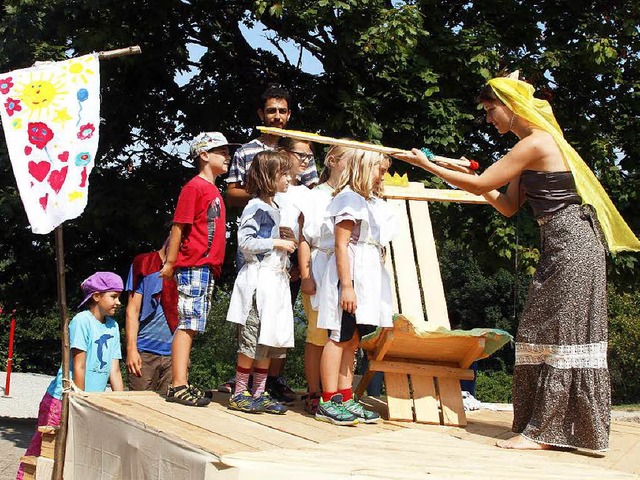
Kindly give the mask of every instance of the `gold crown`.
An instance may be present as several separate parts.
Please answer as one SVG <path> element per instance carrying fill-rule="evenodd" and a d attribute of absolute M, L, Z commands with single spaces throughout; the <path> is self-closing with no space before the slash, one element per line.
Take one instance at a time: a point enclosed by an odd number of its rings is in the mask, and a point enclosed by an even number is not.
<path fill-rule="evenodd" d="M 392 177 L 387 171 L 384 176 L 384 184 L 388 186 L 395 186 L 406 187 L 409 185 L 409 181 L 406 172 L 403 176 L 399 176 L 396 172 Z"/>

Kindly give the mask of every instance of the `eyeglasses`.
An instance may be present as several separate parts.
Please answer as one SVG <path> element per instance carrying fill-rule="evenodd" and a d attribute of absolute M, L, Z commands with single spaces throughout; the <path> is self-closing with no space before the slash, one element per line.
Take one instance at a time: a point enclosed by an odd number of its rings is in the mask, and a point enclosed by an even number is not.
<path fill-rule="evenodd" d="M 313 160 L 314 160 L 314 154 L 310 153 L 308 154 L 304 152 L 292 151 L 289 152 L 293 154 L 298 158 L 300 162 L 305 162 L 303 161 L 309 162 Z"/>

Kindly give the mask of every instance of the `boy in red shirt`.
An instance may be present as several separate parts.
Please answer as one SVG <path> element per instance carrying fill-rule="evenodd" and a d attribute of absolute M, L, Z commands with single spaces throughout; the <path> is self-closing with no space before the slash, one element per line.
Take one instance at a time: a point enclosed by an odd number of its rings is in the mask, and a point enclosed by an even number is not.
<path fill-rule="evenodd" d="M 225 207 L 220 193 L 214 182 L 217 176 L 227 172 L 230 160 L 229 143 L 220 132 L 206 132 L 198 135 L 190 144 L 190 154 L 200 172 L 184 185 L 180 193 L 174 216 L 165 263 L 160 272 L 161 278 L 171 278 L 174 273 L 178 286 L 178 305 L 179 323 L 172 342 L 172 355 L 173 384 L 169 386 L 166 400 L 190 406 L 206 406 L 210 401 L 200 390 L 188 383 L 188 365 L 193 339 L 198 332 L 204 332 L 209 311 L 210 299 L 214 285 L 214 278 L 219 278 L 224 258 L 226 238 L 226 224 Z"/>

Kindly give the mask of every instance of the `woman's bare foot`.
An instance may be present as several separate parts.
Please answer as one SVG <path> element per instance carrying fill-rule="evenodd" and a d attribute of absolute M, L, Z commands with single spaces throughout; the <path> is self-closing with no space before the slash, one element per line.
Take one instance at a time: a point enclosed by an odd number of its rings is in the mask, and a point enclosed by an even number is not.
<path fill-rule="evenodd" d="M 506 449 L 525 450 L 548 450 L 553 449 L 553 446 L 539 443 L 533 441 L 521 435 L 518 435 L 507 440 L 503 440 L 496 442 L 496 446 Z"/>

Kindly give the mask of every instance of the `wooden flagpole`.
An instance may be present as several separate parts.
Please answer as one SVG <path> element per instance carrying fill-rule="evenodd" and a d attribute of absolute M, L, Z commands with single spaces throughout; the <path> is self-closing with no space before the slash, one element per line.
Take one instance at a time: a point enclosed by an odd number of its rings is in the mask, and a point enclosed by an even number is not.
<path fill-rule="evenodd" d="M 69 322 L 67 311 L 63 233 L 63 228 L 60 224 L 54 231 L 55 239 L 57 286 L 57 291 L 61 321 L 62 365 L 62 383 L 63 391 L 60 424 L 55 444 L 53 473 L 52 478 L 56 480 L 62 480 L 64 473 L 69 407 L 70 367 L 70 350 L 68 326 Z M 97 54 L 99 59 L 109 59 L 141 53 L 141 49 L 138 45 L 109 51 L 102 51 Z"/>

